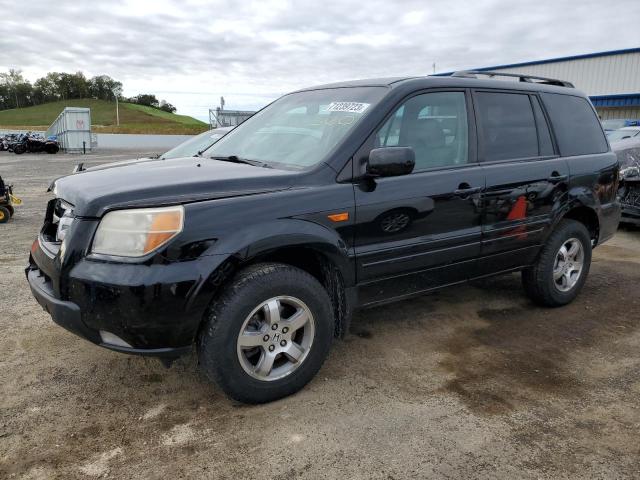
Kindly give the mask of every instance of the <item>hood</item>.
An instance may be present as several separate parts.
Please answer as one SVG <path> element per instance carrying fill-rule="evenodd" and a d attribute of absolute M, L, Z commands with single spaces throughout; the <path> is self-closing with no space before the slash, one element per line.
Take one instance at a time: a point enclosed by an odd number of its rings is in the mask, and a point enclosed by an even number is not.
<path fill-rule="evenodd" d="M 99 217 L 108 210 L 116 208 L 141 207 L 167 205 L 234 196 L 255 194 L 287 189 L 292 187 L 296 172 L 264 168 L 214 160 L 206 158 L 193 157 L 163 160 L 157 159 L 146 159 L 142 161 L 124 162 L 117 166 L 87 170 L 58 179 L 52 184 L 52 188 L 57 197 L 73 205 L 75 215 L 87 217 Z"/>
<path fill-rule="evenodd" d="M 640 167 L 640 138 L 631 138 L 617 141 L 611 143 L 612 149 L 616 154 L 620 163 L 621 168 L 634 167 Z"/>

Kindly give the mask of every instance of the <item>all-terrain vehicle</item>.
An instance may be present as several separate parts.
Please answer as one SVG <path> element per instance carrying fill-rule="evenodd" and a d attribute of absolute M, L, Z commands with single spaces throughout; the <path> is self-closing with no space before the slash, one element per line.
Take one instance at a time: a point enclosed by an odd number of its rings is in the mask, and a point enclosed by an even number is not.
<path fill-rule="evenodd" d="M 353 81 L 305 89 L 283 96 L 225 135 L 199 156 L 129 163 L 106 169 L 91 169 L 55 180 L 43 227 L 33 245 L 26 274 L 34 296 L 59 324 L 96 344 L 124 353 L 173 358 L 196 349 L 202 370 L 233 398 L 245 402 L 267 402 L 296 392 L 315 376 L 327 356 L 333 339 L 348 332 L 352 312 L 491 275 L 520 271 L 527 296 L 542 306 L 560 307 L 574 300 L 587 280 L 593 249 L 616 233 L 621 209 L 616 196 L 620 169 L 589 98 L 568 82 L 532 76 L 485 72 L 460 72 L 450 76 Z"/>
<path fill-rule="evenodd" d="M 10 218 L 14 215 L 14 206 L 22 204 L 21 200 L 14 196 L 13 195 L 13 186 L 5 184 L 1 176 L 0 179 L 0 224 L 8 222 Z"/>

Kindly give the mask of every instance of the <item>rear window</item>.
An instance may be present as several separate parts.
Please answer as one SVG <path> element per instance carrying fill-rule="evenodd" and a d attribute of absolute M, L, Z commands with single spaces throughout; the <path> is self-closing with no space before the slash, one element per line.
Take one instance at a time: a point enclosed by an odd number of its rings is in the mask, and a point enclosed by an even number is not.
<path fill-rule="evenodd" d="M 600 123 L 590 104 L 585 98 L 568 95 L 543 93 L 542 98 L 550 117 L 560 151 L 563 156 L 568 156 L 603 153 L 608 150 L 607 142 Z"/>
<path fill-rule="evenodd" d="M 477 106 L 477 114 L 479 118 L 480 136 L 484 161 L 492 161 L 534 157 L 538 156 L 538 140 L 535 120 L 529 96 L 524 94 L 479 92 L 476 94 Z"/>

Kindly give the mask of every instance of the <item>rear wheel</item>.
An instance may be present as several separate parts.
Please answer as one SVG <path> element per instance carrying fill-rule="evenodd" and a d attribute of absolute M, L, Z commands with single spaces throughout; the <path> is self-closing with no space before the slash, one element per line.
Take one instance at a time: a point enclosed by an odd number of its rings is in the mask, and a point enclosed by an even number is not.
<path fill-rule="evenodd" d="M 7 207 L 0 207 L 0 224 L 2 223 L 6 223 L 10 220 L 11 214 Z"/>
<path fill-rule="evenodd" d="M 321 367 L 329 351 L 334 331 L 333 311 L 328 295 L 321 284 L 307 272 L 285 264 L 265 263 L 252 266 L 240 272 L 233 281 L 213 303 L 198 342 L 198 355 L 202 370 L 231 397 L 244 403 L 262 403 L 278 399 L 296 392 L 309 382 Z"/>
<path fill-rule="evenodd" d="M 582 223 L 572 220 L 563 220 L 549 238 L 543 248 L 535 265 L 523 271 L 522 276 L 524 288 L 529 297 L 537 303 L 546 306 L 555 307 L 565 305 L 574 300 L 584 285 L 590 268 L 592 251 L 590 234 Z"/>
<path fill-rule="evenodd" d="M 21 154 L 25 153 L 26 149 L 23 145 L 16 145 L 13 150 L 15 154 Z"/>

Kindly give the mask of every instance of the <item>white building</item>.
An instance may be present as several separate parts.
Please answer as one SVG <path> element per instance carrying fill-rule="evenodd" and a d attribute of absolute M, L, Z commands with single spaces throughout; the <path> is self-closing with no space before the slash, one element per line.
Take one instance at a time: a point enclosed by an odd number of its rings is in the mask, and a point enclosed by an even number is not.
<path fill-rule="evenodd" d="M 566 57 L 532 61 L 514 64 L 477 68 L 471 69 L 478 71 L 490 71 L 525 74 L 552 78 L 569 81 L 577 88 L 588 94 L 603 120 L 616 118 L 633 119 L 640 119 L 640 48 L 602 52 Z"/>

